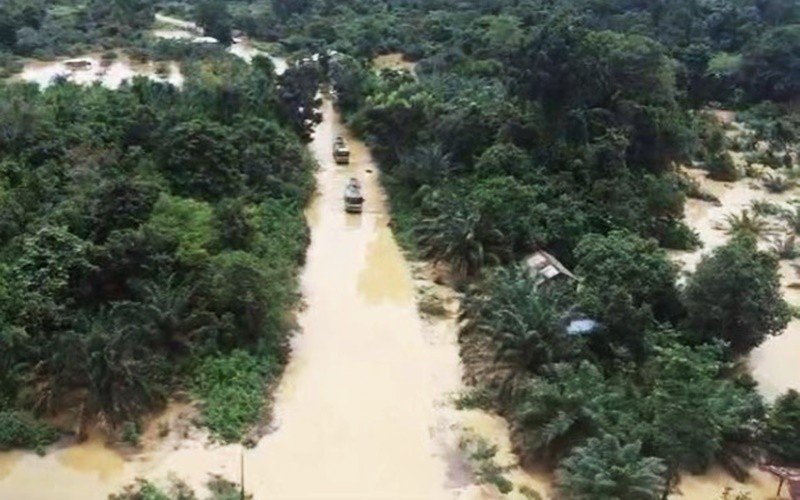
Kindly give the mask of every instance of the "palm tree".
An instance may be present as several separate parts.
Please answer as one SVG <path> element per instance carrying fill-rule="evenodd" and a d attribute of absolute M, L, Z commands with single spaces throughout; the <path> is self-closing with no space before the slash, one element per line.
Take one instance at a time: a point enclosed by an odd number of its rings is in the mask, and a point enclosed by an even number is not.
<path fill-rule="evenodd" d="M 415 189 L 427 184 L 431 184 L 436 180 L 448 174 L 452 167 L 452 162 L 451 155 L 445 152 L 444 148 L 438 142 L 417 147 L 408 154 L 401 156 L 400 161 L 395 171 L 395 175 L 406 184 Z"/>
<path fill-rule="evenodd" d="M 796 234 L 792 234 L 785 237 L 776 236 L 772 241 L 771 251 L 781 260 L 790 260 L 796 258 L 800 253 L 797 248 L 796 241 Z"/>
<path fill-rule="evenodd" d="M 203 330 L 213 328 L 214 318 L 210 313 L 197 312 L 192 303 L 194 289 L 176 281 L 174 275 L 170 275 L 162 282 L 147 282 L 138 286 L 137 294 L 142 300 L 135 302 L 124 302 L 117 305 L 115 312 L 118 316 L 125 316 L 131 324 L 143 329 L 151 340 L 167 348 L 170 353 L 174 353 L 191 348 L 192 341 Z"/>
<path fill-rule="evenodd" d="M 135 324 L 131 324 L 123 317 L 115 314 L 114 310 L 103 310 L 91 317 L 83 316 L 79 317 L 73 329 L 60 336 L 49 365 L 50 386 L 59 388 L 61 397 L 72 391 L 85 395 L 84 404 L 87 415 L 98 415 L 113 427 L 140 414 L 163 400 L 168 380 L 169 367 L 164 358 Z"/>
<path fill-rule="evenodd" d="M 664 491 L 666 469 L 662 461 L 657 458 L 640 456 L 641 445 L 639 441 L 622 445 L 616 437 L 609 435 L 604 435 L 598 438 L 591 438 L 582 446 L 575 448 L 569 456 L 562 461 L 557 473 L 557 484 L 560 491 L 568 498 L 575 500 L 658 500 Z"/>
<path fill-rule="evenodd" d="M 738 215 L 730 214 L 726 216 L 726 221 L 727 225 L 726 234 L 730 235 L 741 234 L 749 235 L 757 238 L 764 234 L 767 230 L 767 224 L 765 220 L 756 213 L 751 214 L 749 210 L 745 209 Z"/>
<path fill-rule="evenodd" d="M 555 362 L 562 361 L 574 354 L 577 345 L 566 335 L 566 322 L 572 310 L 571 297 L 567 290 L 546 284 L 542 286 L 523 265 L 497 270 L 490 280 L 491 298 L 483 318 L 479 320 L 478 327 L 497 341 L 496 361 L 502 361 L 511 367 L 513 374 L 530 373 Z"/>
<path fill-rule="evenodd" d="M 768 173 L 762 177 L 762 183 L 767 190 L 771 193 L 783 193 L 794 187 L 795 182 L 782 175 L 775 175 Z"/>
<path fill-rule="evenodd" d="M 800 235 L 800 206 L 795 206 L 793 211 L 785 211 L 782 215 L 782 219 L 787 225 L 789 230 L 795 234 Z"/>
<path fill-rule="evenodd" d="M 502 241 L 503 235 L 498 230 L 486 227 L 480 214 L 465 206 L 460 206 L 451 211 L 442 211 L 440 215 L 426 219 L 422 223 L 417 229 L 418 240 L 425 249 L 424 256 L 435 261 L 448 262 L 454 275 L 461 278 L 476 274 L 486 262 L 498 262 L 499 258 L 493 253 L 487 249 Z"/>
<path fill-rule="evenodd" d="M 586 361 L 576 367 L 564 364 L 551 366 L 543 378 L 535 379 L 517 393 L 517 403 L 514 409 L 515 420 L 518 424 L 525 451 L 532 456 L 549 463 L 555 463 L 568 450 L 585 439 L 599 432 L 605 422 L 612 420 L 608 416 L 612 408 L 624 407 L 624 396 L 620 390 L 606 381 L 597 367 Z"/>

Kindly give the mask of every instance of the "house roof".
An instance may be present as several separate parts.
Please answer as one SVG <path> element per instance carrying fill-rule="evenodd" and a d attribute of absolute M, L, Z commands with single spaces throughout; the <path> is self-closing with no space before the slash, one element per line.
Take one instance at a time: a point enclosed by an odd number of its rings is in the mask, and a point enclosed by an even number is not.
<path fill-rule="evenodd" d="M 544 281 L 552 279 L 560 275 L 566 276 L 572 279 L 577 279 L 575 275 L 570 272 L 566 267 L 550 254 L 544 251 L 537 251 L 526 258 L 525 263 L 528 268 L 537 275 L 542 277 Z"/>
<path fill-rule="evenodd" d="M 785 481 L 788 482 L 788 487 L 791 500 L 800 500 L 800 468 L 779 466 L 768 464 L 761 464 L 759 468 L 774 475 L 780 479 L 779 492 Z"/>

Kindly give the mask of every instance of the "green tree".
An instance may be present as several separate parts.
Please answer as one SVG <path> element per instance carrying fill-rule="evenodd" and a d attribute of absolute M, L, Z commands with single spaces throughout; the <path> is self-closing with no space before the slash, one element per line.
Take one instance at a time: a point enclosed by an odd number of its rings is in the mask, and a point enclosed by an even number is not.
<path fill-rule="evenodd" d="M 445 152 L 439 143 L 419 146 L 402 155 L 399 163 L 394 171 L 394 176 L 406 186 L 415 189 L 427 184 L 434 184 L 443 177 L 449 174 L 452 167 L 451 156 Z"/>
<path fill-rule="evenodd" d="M 527 173 L 530 168 L 530 159 L 526 152 L 512 144 L 498 143 L 487 149 L 478 159 L 476 163 L 475 168 L 478 174 L 483 177 L 498 176 L 506 176 L 522 177 Z"/>
<path fill-rule="evenodd" d="M 578 366 L 556 365 L 549 370 L 545 377 L 532 380 L 528 386 L 518 392 L 513 412 L 515 429 L 519 433 L 524 457 L 532 457 L 554 464 L 569 453 L 572 448 L 590 437 L 599 435 L 608 424 L 617 410 L 624 407 L 625 395 L 619 388 L 606 381 L 599 369 L 588 361 L 583 361 Z M 635 426 L 633 421 L 626 422 Z"/>
<path fill-rule="evenodd" d="M 235 250 L 244 250 L 246 251 L 250 249 L 254 238 L 256 229 L 251 219 L 252 217 L 249 208 L 243 200 L 239 199 L 233 200 L 224 200 L 214 208 L 214 226 L 217 234 L 218 244 L 221 248 L 227 248 Z"/>
<path fill-rule="evenodd" d="M 728 243 L 716 249 L 713 253 L 702 260 L 687 285 L 685 293 L 685 302 L 688 315 L 686 324 L 697 340 L 705 341 L 720 339 L 728 343 L 735 353 L 745 353 L 757 346 L 768 336 L 779 334 L 787 325 L 791 315 L 788 307 L 781 294 L 779 273 L 777 260 L 771 255 L 758 250 L 754 239 L 746 236 L 736 236 Z"/>
<path fill-rule="evenodd" d="M 486 298 L 470 306 L 477 330 L 493 339 L 497 344 L 496 360 L 511 367 L 510 377 L 517 377 L 540 372 L 552 364 L 570 359 L 577 354 L 579 347 L 575 340 L 567 335 L 566 328 L 573 303 L 569 288 L 540 283 L 525 266 L 496 269 L 487 279 L 485 286 Z"/>
<path fill-rule="evenodd" d="M 44 225 L 33 234 L 24 238 L 17 258 L 11 267 L 8 274 L 17 290 L 11 297 L 12 310 L 19 324 L 24 326 L 30 333 L 41 333 L 62 327 L 69 319 L 68 304 L 76 291 L 76 286 L 92 267 L 88 259 L 90 244 L 71 233 L 65 227 Z"/>
<path fill-rule="evenodd" d="M 43 393 L 56 398 L 65 397 L 76 388 L 88 389 L 85 401 L 89 414 L 99 413 L 114 427 L 141 414 L 146 410 L 164 402 L 168 380 L 168 368 L 163 353 L 153 349 L 145 331 L 111 311 L 104 311 L 92 318 L 85 316 L 78 318 L 74 328 L 57 337 L 50 346 L 53 355 L 46 365 L 48 372 L 48 384 Z"/>
<path fill-rule="evenodd" d="M 744 56 L 741 69 L 742 76 L 745 85 L 752 99 L 757 100 L 769 99 L 777 101 L 788 101 L 795 98 L 800 92 L 800 23 L 776 28 L 767 31 L 751 46 Z"/>
<path fill-rule="evenodd" d="M 301 15 L 307 12 L 313 5 L 313 0 L 270 0 L 273 13 L 280 19 L 284 21 L 295 15 Z"/>
<path fill-rule="evenodd" d="M 591 234 L 584 237 L 575 249 L 575 256 L 578 262 L 576 272 L 581 278 L 579 302 L 586 313 L 593 316 L 604 325 L 606 335 L 596 340 L 597 347 L 604 351 L 622 348 L 640 358 L 644 348 L 644 333 L 652 324 L 654 319 L 661 321 L 674 321 L 680 317 L 681 307 L 676 283 L 678 272 L 677 266 L 669 260 L 664 250 L 659 247 L 656 241 L 645 239 L 627 231 L 613 231 L 606 236 Z"/>
<path fill-rule="evenodd" d="M 135 228 L 148 219 L 153 208 L 158 198 L 158 188 L 154 184 L 126 178 L 122 178 L 105 182 L 99 186 L 93 197 L 87 224 L 94 235 L 94 240 L 99 243 L 104 242 L 112 230 Z"/>
<path fill-rule="evenodd" d="M 560 491 L 568 498 L 575 500 L 655 500 L 660 499 L 665 488 L 665 466 L 659 458 L 641 456 L 641 442 L 634 442 L 622 445 L 616 437 L 609 435 L 604 435 L 598 438 L 591 438 L 583 445 L 575 448 L 570 455 L 562 461 L 558 470 L 556 482 Z"/>
<path fill-rule="evenodd" d="M 499 256 L 490 252 L 492 245 L 502 240 L 503 236 L 498 230 L 486 228 L 482 221 L 480 214 L 476 213 L 475 209 L 464 203 L 452 202 L 447 212 L 440 215 L 423 220 L 416 230 L 418 241 L 424 248 L 424 256 L 435 261 L 446 262 L 451 266 L 451 270 L 456 277 L 462 278 L 475 275 L 486 262 L 500 262 Z"/>
<path fill-rule="evenodd" d="M 203 0 L 197 5 L 195 15 L 198 25 L 203 28 L 205 35 L 215 38 L 223 45 L 229 45 L 232 41 L 232 18 L 228 10 L 228 4 L 220 0 Z"/>
<path fill-rule="evenodd" d="M 732 367 L 722 361 L 722 350 L 719 346 L 707 345 L 694 348 L 679 343 L 676 337 L 661 331 L 656 341 L 655 354 L 646 364 L 640 373 L 644 395 L 639 402 L 639 423 L 630 428 L 644 444 L 646 450 L 663 459 L 668 468 L 669 480 L 674 480 L 680 470 L 688 470 L 694 473 L 702 473 L 715 461 L 719 461 L 738 477 L 745 477 L 747 466 L 754 458 L 757 445 L 757 427 L 753 424 L 763 419 L 764 408 L 760 397 L 753 390 L 722 378 Z"/>
<path fill-rule="evenodd" d="M 765 445 L 771 460 L 781 465 L 795 465 L 800 464 L 800 394 L 794 390 L 789 390 L 777 399 L 768 414 L 765 436 Z"/>
<path fill-rule="evenodd" d="M 176 126 L 166 134 L 162 151 L 164 170 L 178 193 L 208 200 L 214 200 L 239 192 L 242 188 L 243 177 L 239 167 L 238 153 L 231 144 L 231 131 L 226 127 L 207 120 L 196 119 Z"/>

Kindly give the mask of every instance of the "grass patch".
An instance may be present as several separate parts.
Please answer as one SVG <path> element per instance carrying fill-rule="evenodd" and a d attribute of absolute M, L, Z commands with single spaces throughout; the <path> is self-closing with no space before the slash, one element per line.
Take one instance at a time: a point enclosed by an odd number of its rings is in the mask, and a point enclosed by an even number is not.
<path fill-rule="evenodd" d="M 54 427 L 35 418 L 31 414 L 21 411 L 0 411 L 0 450 L 6 450 L 17 448 L 35 449 L 41 453 L 44 447 L 52 443 L 58 439 L 59 433 Z"/>
<path fill-rule="evenodd" d="M 455 406 L 458 410 L 477 409 L 488 409 L 492 407 L 492 402 L 495 401 L 495 396 L 493 392 L 487 388 L 483 387 L 474 387 L 464 391 L 458 396 L 454 402 Z"/>
<path fill-rule="evenodd" d="M 194 383 L 194 393 L 202 402 L 201 424 L 207 427 L 215 438 L 228 442 L 240 441 L 251 427 L 260 421 L 264 413 L 268 398 L 266 393 L 268 385 L 275 379 L 280 371 L 278 362 L 268 357 L 260 358 L 243 351 L 234 351 L 229 354 L 206 358 L 196 369 Z"/>
<path fill-rule="evenodd" d="M 444 305 L 444 301 L 436 293 L 432 288 L 427 287 L 420 290 L 420 293 L 418 301 L 418 308 L 421 313 L 429 316 L 438 317 L 446 316 L 447 311 Z"/>
<path fill-rule="evenodd" d="M 461 437 L 459 445 L 460 449 L 465 452 L 477 481 L 481 484 L 491 484 L 497 487 L 500 492 L 504 494 L 511 492 L 514 488 L 512 483 L 504 477 L 505 468 L 498 465 L 494 459 L 497 452 L 496 446 L 491 445 L 485 440 L 479 437 L 470 435 Z"/>
<path fill-rule="evenodd" d="M 417 241 L 415 230 L 419 223 L 419 219 L 414 208 L 414 202 L 410 193 L 403 189 L 394 182 L 388 174 L 381 174 L 381 182 L 389 197 L 392 221 L 392 230 L 395 237 L 402 250 L 407 254 L 409 260 L 422 260 L 420 251 Z"/>

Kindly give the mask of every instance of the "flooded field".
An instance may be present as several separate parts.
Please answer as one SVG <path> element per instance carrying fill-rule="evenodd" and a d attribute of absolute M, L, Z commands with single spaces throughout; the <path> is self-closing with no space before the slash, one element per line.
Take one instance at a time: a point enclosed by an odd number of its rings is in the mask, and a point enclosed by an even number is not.
<path fill-rule="evenodd" d="M 170 83 L 180 88 L 183 84 L 184 79 L 178 62 L 140 62 L 132 60 L 120 49 L 118 55 L 115 59 L 104 60 L 101 54 L 95 53 L 72 58 L 66 58 L 53 61 L 29 61 L 25 64 L 21 73 L 13 77 L 12 81 L 36 82 L 42 87 L 49 86 L 55 77 L 62 77 L 81 85 L 89 85 L 97 82 L 111 89 L 117 89 L 125 80 L 129 80 L 136 76 L 143 76 L 151 79 Z M 191 41 L 197 43 L 217 43 L 216 39 L 202 36 L 202 30 L 193 23 L 158 14 L 155 19 L 163 26 L 169 26 L 169 29 L 161 28 L 152 30 L 151 34 L 156 38 Z M 249 63 L 257 54 L 269 57 L 275 66 L 276 73 L 281 74 L 287 69 L 287 63 L 285 59 L 273 56 L 253 46 L 252 42 L 244 38 L 237 38 L 227 51 Z"/>
<path fill-rule="evenodd" d="M 692 169 L 685 172 L 698 181 L 702 189 L 714 195 L 719 199 L 719 204 L 690 198 L 686 204 L 686 221 L 701 237 L 704 247 L 694 252 L 672 252 L 673 258 L 682 264 L 687 271 L 692 271 L 703 256 L 730 239 L 726 229 L 726 217 L 741 214 L 743 210 L 751 211 L 753 202 L 768 202 L 785 209 L 791 209 L 793 200 L 800 199 L 800 188 L 794 188 L 780 194 L 770 193 L 755 180 L 746 178 L 732 183 L 717 182 L 706 178 L 704 171 Z M 794 319 L 782 335 L 768 338 L 763 344 L 751 352 L 749 362 L 752 374 L 759 383 L 759 390 L 767 399 L 771 399 L 791 388 L 800 389 L 800 365 L 797 361 L 797 356 L 800 351 L 800 320 Z M 785 298 L 792 306 L 800 306 L 800 292 L 797 288 L 800 278 L 796 267 L 800 264 L 800 260 L 781 261 L 781 279 Z M 769 240 L 765 238 L 760 241 L 761 248 L 769 248 Z M 783 235 L 782 231 L 776 227 L 775 236 Z"/>
<path fill-rule="evenodd" d="M 186 40 L 198 43 L 217 43 L 216 39 L 202 35 L 202 30 L 194 23 L 169 16 L 161 14 L 156 14 L 156 21 L 162 25 L 161 28 L 151 31 L 152 35 L 157 38 L 182 40 Z M 258 55 L 266 56 L 272 60 L 277 74 L 281 74 L 287 69 L 287 63 L 285 59 L 274 56 L 253 46 L 252 42 L 245 37 L 234 38 L 234 43 L 228 48 L 228 52 L 248 62 Z M 168 29 L 162 27 L 168 25 Z"/>
<path fill-rule="evenodd" d="M 688 198 L 685 209 L 685 221 L 699 234 L 704 247 L 694 252 L 672 252 L 672 256 L 688 272 L 693 271 L 702 257 L 728 241 L 727 217 L 741 214 L 746 209 L 752 216 L 754 203 L 766 202 L 783 209 L 792 210 L 796 201 L 800 199 L 800 189 L 796 186 L 783 193 L 770 193 L 756 178 L 745 178 L 735 182 L 719 182 L 707 178 L 703 169 L 685 169 L 684 173 L 698 182 L 702 190 L 717 197 L 718 203 Z M 800 389 L 800 365 L 797 361 L 800 350 L 800 320 L 794 318 L 781 335 L 769 338 L 749 354 L 748 363 L 751 372 L 758 384 L 759 391 L 768 401 L 789 389 Z M 685 476 L 681 482 L 675 496 L 694 499 L 719 499 L 724 487 L 730 487 L 735 492 L 747 492 L 755 500 L 789 498 L 785 488 L 781 497 L 776 496 L 778 481 L 770 475 L 756 469 L 750 471 L 751 479 L 743 484 L 738 483 L 721 469 L 717 468 L 701 476 Z M 800 306 L 799 273 L 800 259 L 781 261 L 780 266 L 782 288 L 786 301 L 793 306 Z M 787 231 L 774 222 L 774 218 L 768 218 L 768 234 L 759 241 L 760 248 L 769 249 L 771 237 L 787 237 Z M 734 125 L 730 135 L 741 133 L 742 126 L 734 122 L 734 114 L 727 113 L 719 117 L 722 122 Z M 742 153 L 733 153 L 732 157 L 737 164 L 742 164 Z"/>
<path fill-rule="evenodd" d="M 11 79 L 15 80 L 38 83 L 42 87 L 48 86 L 54 78 L 61 76 L 75 83 L 82 85 L 87 85 L 98 82 L 111 89 L 117 89 L 125 80 L 129 80 L 136 76 L 144 76 L 154 80 L 168 82 L 178 87 L 182 86 L 184 80 L 177 62 L 156 63 L 152 61 L 143 63 L 133 61 L 126 56 L 122 55 L 113 60 L 103 60 L 100 54 L 89 54 L 81 57 L 52 61 L 30 61 L 24 65 L 23 71 Z"/>

